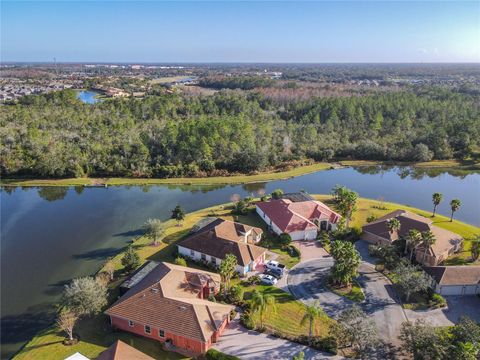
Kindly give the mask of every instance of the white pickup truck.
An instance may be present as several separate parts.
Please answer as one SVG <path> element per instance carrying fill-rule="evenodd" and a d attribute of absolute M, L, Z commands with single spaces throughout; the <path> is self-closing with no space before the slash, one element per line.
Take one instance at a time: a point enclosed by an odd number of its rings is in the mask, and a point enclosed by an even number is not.
<path fill-rule="evenodd" d="M 279 270 L 283 273 L 286 269 L 285 265 L 279 263 L 279 262 L 272 260 L 269 261 L 265 263 L 265 267 L 268 269 L 274 269 Z"/>

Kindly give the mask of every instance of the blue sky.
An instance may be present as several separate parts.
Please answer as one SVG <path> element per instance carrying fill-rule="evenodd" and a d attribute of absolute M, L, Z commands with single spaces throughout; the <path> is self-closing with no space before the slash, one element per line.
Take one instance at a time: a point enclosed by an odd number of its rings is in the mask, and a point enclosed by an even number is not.
<path fill-rule="evenodd" d="M 480 62 L 480 1 L 460 2 L 394 2 L 390 1 L 380 2 L 232 2 L 186 2 L 84 1 L 30 2 L 1 0 L 1 61 L 52 61 L 54 56 L 58 61 L 115 62 Z"/>

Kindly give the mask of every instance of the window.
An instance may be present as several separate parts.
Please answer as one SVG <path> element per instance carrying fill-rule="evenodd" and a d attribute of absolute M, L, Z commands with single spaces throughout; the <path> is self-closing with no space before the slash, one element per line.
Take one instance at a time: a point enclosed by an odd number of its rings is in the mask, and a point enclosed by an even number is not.
<path fill-rule="evenodd" d="M 195 251 L 194 250 L 190 250 L 190 255 L 193 257 L 195 255 Z"/>
<path fill-rule="evenodd" d="M 164 330 L 159 330 L 159 336 L 163 338 L 165 337 L 165 335 Z"/>
<path fill-rule="evenodd" d="M 206 261 L 206 255 L 205 254 L 201 254 L 201 259 Z"/>
<path fill-rule="evenodd" d="M 129 326 L 132 327 L 134 326 L 134 322 L 131 320 L 129 320 L 128 323 Z"/>
<path fill-rule="evenodd" d="M 146 325 L 145 325 L 144 329 L 145 333 L 149 334 L 151 333 L 151 329 L 150 326 Z"/>

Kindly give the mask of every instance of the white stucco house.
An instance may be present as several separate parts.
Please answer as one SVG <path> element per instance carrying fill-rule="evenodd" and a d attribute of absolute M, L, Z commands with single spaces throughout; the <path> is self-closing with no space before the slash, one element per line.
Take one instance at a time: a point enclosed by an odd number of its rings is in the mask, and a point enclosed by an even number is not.
<path fill-rule="evenodd" d="M 256 245 L 261 239 L 263 232 L 260 228 L 250 226 L 243 224 L 221 219 L 215 219 L 205 225 L 196 226 L 194 231 L 191 235 L 177 243 L 178 253 L 183 256 L 191 258 L 198 261 L 203 261 L 218 266 L 227 254 L 233 254 L 237 259 L 237 265 L 236 270 L 242 276 L 262 265 L 265 261 L 266 249 Z"/>
<path fill-rule="evenodd" d="M 319 201 L 312 200 L 300 201 L 293 201 L 289 199 L 282 198 L 263 202 L 258 202 L 256 206 L 256 212 L 271 229 L 275 233 L 279 235 L 283 233 L 287 233 L 291 236 L 292 240 L 312 240 L 316 238 L 318 230 L 334 230 L 341 216 Z"/>

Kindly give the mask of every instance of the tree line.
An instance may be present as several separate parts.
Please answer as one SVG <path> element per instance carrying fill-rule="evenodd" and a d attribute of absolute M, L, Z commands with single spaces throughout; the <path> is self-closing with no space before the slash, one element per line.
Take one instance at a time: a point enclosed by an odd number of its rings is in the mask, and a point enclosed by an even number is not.
<path fill-rule="evenodd" d="M 330 97 L 278 101 L 254 91 L 242 91 L 222 90 L 213 95 L 193 97 L 177 93 L 148 96 L 142 99 L 115 99 L 92 105 L 80 103 L 74 91 L 66 90 L 42 95 L 28 96 L 21 99 L 19 103 L 0 107 L 0 167 L 2 176 L 61 177 L 102 176 L 122 176 L 141 177 L 220 176 L 232 173 L 250 173 L 277 166 L 289 161 L 310 158 L 323 161 L 347 158 L 404 161 L 428 161 L 432 159 L 467 158 L 479 144 L 480 134 L 479 111 L 476 98 L 445 90 L 415 93 L 403 92 L 345 97 Z"/>

